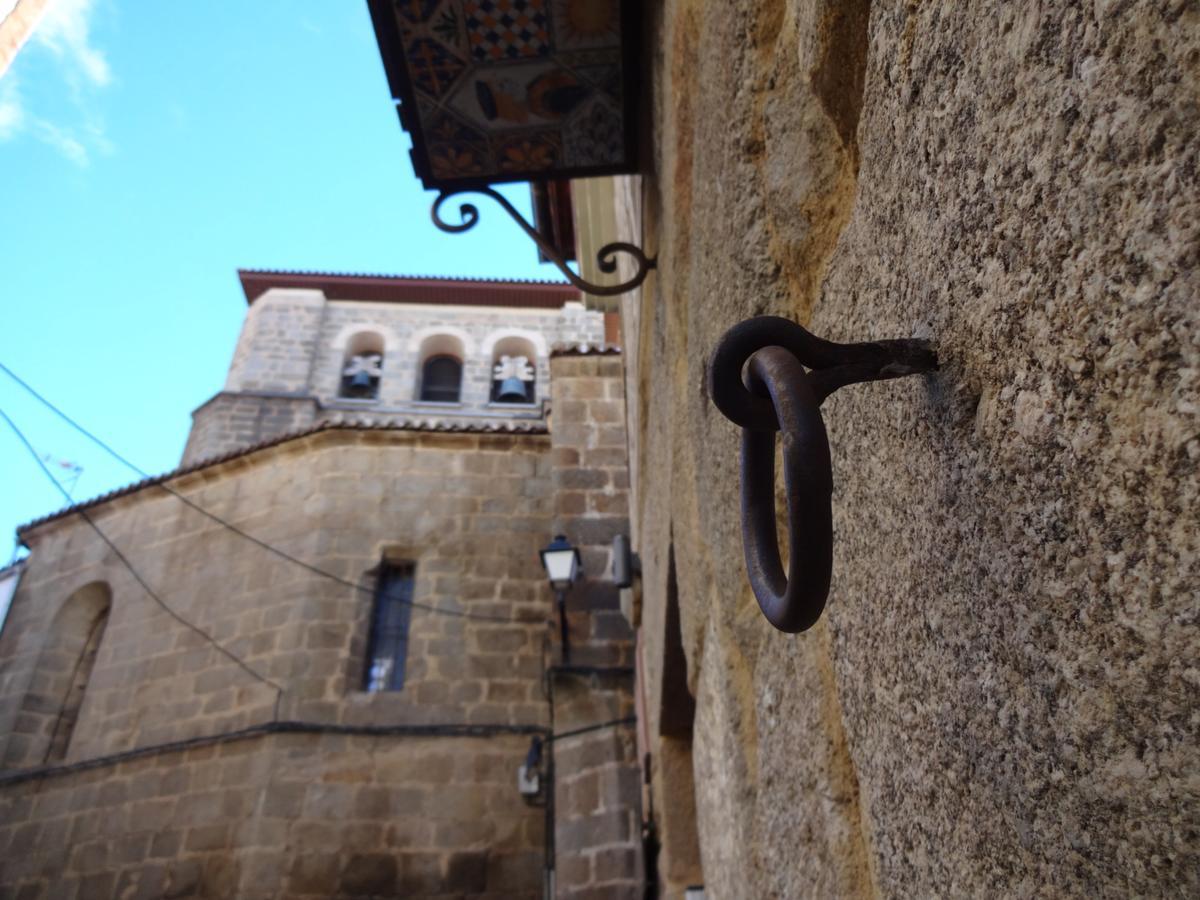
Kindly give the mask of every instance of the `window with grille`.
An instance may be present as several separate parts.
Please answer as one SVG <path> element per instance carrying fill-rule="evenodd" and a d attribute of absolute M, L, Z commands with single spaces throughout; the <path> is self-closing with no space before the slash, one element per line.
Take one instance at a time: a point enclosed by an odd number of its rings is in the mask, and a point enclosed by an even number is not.
<path fill-rule="evenodd" d="M 430 358 L 423 364 L 420 399 L 424 401 L 451 402 L 459 402 L 462 374 L 462 363 L 452 356 L 442 355 Z"/>
<path fill-rule="evenodd" d="M 399 691 L 404 687 L 405 669 L 415 568 L 411 563 L 384 562 L 380 567 L 375 595 L 364 675 L 363 689 L 368 692 Z"/>

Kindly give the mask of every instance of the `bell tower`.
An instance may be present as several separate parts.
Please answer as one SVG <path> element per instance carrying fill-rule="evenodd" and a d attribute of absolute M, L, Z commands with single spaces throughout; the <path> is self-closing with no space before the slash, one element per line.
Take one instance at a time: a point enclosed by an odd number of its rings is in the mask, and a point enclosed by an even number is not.
<path fill-rule="evenodd" d="M 585 310 L 576 289 L 563 283 L 300 273 L 242 270 L 239 275 L 249 307 L 223 389 L 196 410 L 183 459 L 185 466 L 327 423 L 372 424 L 411 424 L 433 427 L 494 425 L 501 430 L 546 423 L 550 392 L 550 352 L 556 347 L 605 346 L 606 313 Z"/>

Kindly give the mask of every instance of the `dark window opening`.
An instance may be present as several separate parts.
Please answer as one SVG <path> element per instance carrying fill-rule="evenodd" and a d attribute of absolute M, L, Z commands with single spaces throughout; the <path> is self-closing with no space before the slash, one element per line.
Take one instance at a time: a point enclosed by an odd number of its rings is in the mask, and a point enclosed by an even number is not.
<path fill-rule="evenodd" d="M 403 689 L 415 568 L 412 563 L 384 563 L 379 569 L 363 683 L 363 689 L 368 692 L 395 691 Z"/>
<path fill-rule="evenodd" d="M 429 358 L 424 364 L 422 371 L 420 401 L 459 402 L 462 374 L 462 363 L 453 356 L 440 355 Z"/>

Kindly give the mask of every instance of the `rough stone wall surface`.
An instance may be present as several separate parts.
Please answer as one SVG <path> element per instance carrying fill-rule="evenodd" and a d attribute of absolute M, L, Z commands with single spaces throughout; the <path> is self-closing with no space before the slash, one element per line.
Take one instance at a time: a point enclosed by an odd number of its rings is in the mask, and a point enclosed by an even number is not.
<path fill-rule="evenodd" d="M 640 782 L 633 725 L 621 725 L 582 733 L 555 741 L 555 822 L 556 896 L 568 900 L 638 900 L 644 896 L 640 835 L 641 815 L 639 803 Z M 627 674 L 593 674 L 555 673 L 554 698 L 555 733 L 561 734 L 633 716 L 632 677 Z"/>
<path fill-rule="evenodd" d="M 718 3 L 666 0 L 652 16 L 649 45 L 655 48 L 655 173 L 646 181 L 646 234 L 660 261 L 625 340 L 639 401 L 629 412 L 638 450 L 634 516 L 644 568 L 645 621 L 655 622 L 672 545 L 678 568 L 682 636 L 697 709 L 693 749 L 704 876 L 712 897 L 1005 895 L 1146 896 L 1196 892 L 1199 883 L 1196 678 L 1198 388 L 1197 141 L 1200 124 L 1200 12 L 1188 2 L 954 4 L 812 0 Z M 943 367 L 935 376 L 840 390 L 823 408 L 834 456 L 835 567 L 826 617 L 809 633 L 788 637 L 766 625 L 745 582 L 739 525 L 738 434 L 705 396 L 705 364 L 717 339 L 733 323 L 762 312 L 792 317 L 832 340 L 920 335 L 935 341 Z M 663 635 L 647 628 L 646 653 L 662 653 Z"/>
<path fill-rule="evenodd" d="M 528 899 L 542 896 L 543 815 L 514 797 L 513 766 L 526 750 L 528 738 L 514 735 L 471 738 L 321 735 L 268 735 L 149 756 L 102 767 L 0 786 L 0 894 L 29 900 L 190 897 L 207 899 L 411 897 Z"/>
<path fill-rule="evenodd" d="M 616 355 L 556 355 L 552 361 L 553 383 L 551 472 L 555 531 L 564 533 L 580 552 L 583 578 L 571 588 L 567 600 L 573 644 L 572 664 L 632 667 L 633 635 L 620 609 L 620 597 L 611 580 L 612 541 L 617 534 L 629 534 L 628 490 L 621 358 Z"/>
<path fill-rule="evenodd" d="M 195 503 L 264 542 L 342 579 L 322 577 L 258 546 L 153 486 L 94 508 L 88 513 L 168 607 L 227 647 L 264 678 L 283 688 L 277 717 L 344 724 L 489 723 L 545 725 L 548 713 L 541 689 L 542 638 L 551 602 L 536 555 L 551 529 L 549 446 L 546 436 L 456 435 L 338 430 L 302 438 L 179 478 L 172 485 Z M 49 739 L 45 718 L 24 716 L 48 626 L 65 600 L 85 585 L 103 582 L 112 592 L 111 610 L 66 761 L 255 725 L 273 717 L 277 691 L 230 660 L 199 633 L 183 625 L 147 595 L 115 556 L 78 517 L 70 514 L 24 533 L 32 554 L 0 639 L 0 726 L 6 768 L 40 764 Z M 416 563 L 405 688 L 398 692 L 361 692 L 375 570 L 384 558 Z M 431 613 L 425 606 L 497 617 L 492 621 Z"/>
<path fill-rule="evenodd" d="M 584 576 L 567 593 L 569 656 L 557 648 L 558 664 L 548 672 L 556 735 L 631 718 L 633 714 L 633 633 L 620 608 L 620 595 L 611 578 L 612 538 L 629 531 L 623 372 L 620 355 L 566 353 L 552 356 L 551 472 L 555 531 L 565 534 L 580 551 Z M 621 723 L 554 741 L 555 884 L 558 897 L 588 900 L 643 897 L 640 791 L 635 734 L 631 723 Z"/>
<path fill-rule="evenodd" d="M 537 555 L 552 527 L 550 447 L 547 435 L 458 435 L 344 430 L 306 436 L 174 479 L 171 487 L 236 527 L 342 580 L 322 577 L 263 549 L 152 486 L 89 508 L 88 513 L 168 606 L 282 690 L 282 696 L 153 601 L 82 519 L 72 513 L 25 531 L 32 553 L 0 639 L 0 749 L 6 770 L 27 774 L 0 780 L 0 895 L 39 898 L 129 896 L 278 897 L 328 896 L 531 897 L 541 894 L 544 813 L 521 802 L 513 779 L 533 732 L 551 724 L 543 684 L 545 629 L 551 602 Z M 105 755 L 220 735 L 277 720 L 347 728 L 445 726 L 477 729 L 478 736 L 272 734 L 72 771 L 31 774 L 45 759 L 61 698 L 40 693 L 47 665 L 70 668 L 76 661 L 42 653 L 58 610 L 83 589 L 111 598 L 110 612 L 64 761 L 68 766 Z M 416 563 L 404 690 L 378 694 L 361 690 L 376 569 L 383 559 Z M 480 617 L 436 614 L 428 607 Z"/>
<path fill-rule="evenodd" d="M 240 447 L 247 447 L 283 434 L 302 430 L 316 423 L 320 412 L 316 401 L 309 395 L 285 396 L 236 392 L 222 392 L 211 399 L 193 413 L 193 422 L 180 465 L 187 466 L 228 453 Z"/>

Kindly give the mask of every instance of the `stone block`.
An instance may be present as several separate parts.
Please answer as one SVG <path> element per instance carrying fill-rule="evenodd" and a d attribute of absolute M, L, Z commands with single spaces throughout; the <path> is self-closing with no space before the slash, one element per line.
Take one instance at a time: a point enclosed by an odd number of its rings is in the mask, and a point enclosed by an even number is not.
<path fill-rule="evenodd" d="M 440 855 L 428 853 L 400 853 L 396 858 L 398 869 L 396 879 L 396 889 L 399 896 L 427 896 L 442 893 L 442 859 Z"/>
<path fill-rule="evenodd" d="M 440 886 L 441 892 L 459 896 L 482 893 L 487 890 L 488 868 L 488 852 L 465 852 L 451 853 L 447 858 L 445 875 Z"/>
<path fill-rule="evenodd" d="M 634 881 L 638 875 L 638 854 L 635 847 L 605 847 L 596 851 L 594 859 L 595 880 L 599 884 L 617 881 Z"/>
<path fill-rule="evenodd" d="M 172 858 L 178 853 L 182 845 L 183 833 L 175 829 L 166 829 L 153 832 L 148 851 L 148 856 L 152 858 Z"/>
<path fill-rule="evenodd" d="M 564 852 L 578 851 L 585 848 L 625 842 L 631 839 L 630 812 L 619 809 L 588 815 L 564 823 L 557 828 L 558 844 Z"/>
<path fill-rule="evenodd" d="M 216 824 L 196 827 L 189 830 L 185 838 L 184 847 L 187 851 L 194 852 L 212 851 L 225 849 L 229 845 L 230 831 L 229 826 L 224 824 Z"/>
<path fill-rule="evenodd" d="M 81 877 L 79 882 L 78 891 L 75 895 L 76 900 L 108 900 L 112 897 L 116 879 L 114 874 L 110 872 L 104 872 Z"/>
<path fill-rule="evenodd" d="M 296 856 L 292 860 L 288 873 L 288 889 L 290 893 L 298 895 L 314 895 L 322 897 L 334 896 L 338 889 L 341 866 L 338 853 L 328 852 L 315 852 Z M 364 880 L 370 880 L 369 874 L 365 874 Z"/>
<path fill-rule="evenodd" d="M 610 477 L 607 470 L 597 469 L 574 468 L 555 470 L 555 483 L 556 489 L 561 491 L 593 489 L 604 488 L 610 484 Z"/>

